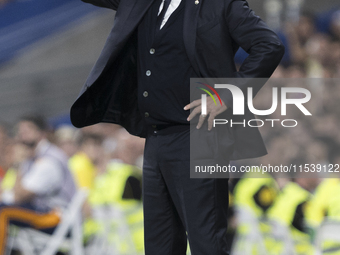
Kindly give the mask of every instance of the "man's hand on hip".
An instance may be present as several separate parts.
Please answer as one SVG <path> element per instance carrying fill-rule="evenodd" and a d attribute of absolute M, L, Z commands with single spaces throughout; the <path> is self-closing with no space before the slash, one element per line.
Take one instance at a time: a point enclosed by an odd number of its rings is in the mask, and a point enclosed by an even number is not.
<path fill-rule="evenodd" d="M 222 100 L 222 105 L 219 104 L 215 105 L 215 103 L 216 99 L 218 102 L 218 99 L 216 95 L 214 95 L 215 101 L 209 96 L 207 99 L 207 114 L 205 115 L 200 115 L 197 127 L 197 129 L 200 129 L 204 122 L 207 117 L 208 117 L 208 128 L 209 132 L 212 129 L 213 123 L 214 118 L 219 114 L 227 110 L 227 107 L 223 101 Z M 184 109 L 185 110 L 193 109 L 193 111 L 192 111 L 187 119 L 189 121 L 193 119 L 196 115 L 201 113 L 201 99 L 198 99 L 185 106 Z"/>

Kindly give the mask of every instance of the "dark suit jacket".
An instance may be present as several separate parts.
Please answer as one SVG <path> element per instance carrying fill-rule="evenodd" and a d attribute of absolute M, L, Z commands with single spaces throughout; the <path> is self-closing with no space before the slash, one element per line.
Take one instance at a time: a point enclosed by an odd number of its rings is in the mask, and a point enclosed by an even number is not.
<path fill-rule="evenodd" d="M 186 1 L 183 34 L 184 43 L 190 61 L 196 73 L 203 77 L 248 77 L 252 78 L 269 77 L 278 65 L 284 53 L 284 48 L 277 36 L 249 7 L 245 0 L 199 0 L 199 4 L 195 4 L 195 0 L 181 0 Z M 138 108 L 137 98 L 137 27 L 142 18 L 154 0 L 83 0 L 97 6 L 110 8 L 117 11 L 114 25 L 101 54 L 90 74 L 78 98 L 71 108 L 71 120 L 75 127 L 82 127 L 100 122 L 106 122 L 120 124 L 132 134 L 137 136 L 146 137 L 145 124 Z M 266 154 L 266 150 L 259 132 L 257 128 L 236 128 L 233 133 L 235 142 L 233 159 L 256 157 Z M 250 54 L 237 73 L 234 61 L 234 54 L 240 46 Z M 226 92 L 221 95 L 222 99 L 231 111 L 232 98 L 230 93 Z M 246 90 L 247 84 L 238 84 L 242 90 Z M 249 119 L 254 117 L 247 111 L 245 118 Z M 257 85 L 256 92 L 261 86 Z"/>

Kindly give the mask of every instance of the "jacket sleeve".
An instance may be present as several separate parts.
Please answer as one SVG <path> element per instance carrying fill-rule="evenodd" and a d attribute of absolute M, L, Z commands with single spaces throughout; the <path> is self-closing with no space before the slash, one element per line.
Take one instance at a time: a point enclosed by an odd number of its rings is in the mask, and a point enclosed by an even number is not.
<path fill-rule="evenodd" d="M 110 9 L 117 10 L 120 2 L 120 0 L 82 0 L 83 2 L 92 4 L 99 7 L 109 8 Z"/>
<path fill-rule="evenodd" d="M 269 78 L 279 64 L 284 54 L 284 46 L 276 34 L 249 8 L 248 3 L 244 0 L 232 0 L 227 7 L 226 5 L 225 17 L 229 30 L 230 35 L 236 44 L 245 50 L 249 55 L 242 64 L 238 72 L 235 73 L 234 77 L 239 78 Z M 249 79 L 241 79 L 236 85 L 246 94 L 247 87 L 252 86 L 257 86 L 254 89 L 254 97 L 264 84 L 264 82 L 256 82 L 248 83 Z M 227 102 L 225 102 L 228 107 L 232 107 L 232 97 L 231 93 L 225 93 L 224 97 Z"/>

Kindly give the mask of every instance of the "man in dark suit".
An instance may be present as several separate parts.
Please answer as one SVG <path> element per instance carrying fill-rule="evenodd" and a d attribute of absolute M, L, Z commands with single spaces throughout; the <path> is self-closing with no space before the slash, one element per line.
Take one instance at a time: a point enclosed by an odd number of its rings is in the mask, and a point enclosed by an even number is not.
<path fill-rule="evenodd" d="M 221 94 L 223 104 L 215 106 L 211 98 L 207 99 L 207 116 L 200 115 L 200 100 L 190 103 L 190 77 L 201 77 L 265 78 L 270 76 L 281 60 L 284 50 L 282 44 L 274 32 L 270 30 L 262 20 L 253 13 L 245 0 L 83 0 L 97 6 L 110 8 L 117 11 L 114 25 L 101 54 L 71 110 L 71 120 L 77 128 L 101 122 L 119 123 L 132 134 L 146 138 L 143 172 L 143 194 L 146 255 L 161 254 L 185 255 L 187 238 L 193 255 L 228 254 L 226 235 L 228 200 L 228 179 L 191 179 L 189 171 L 190 165 L 190 120 L 196 118 L 197 127 L 211 128 L 213 118 L 219 114 L 230 114 L 233 102 L 231 94 L 226 92 Z M 257 128 L 236 128 L 228 133 L 231 151 L 225 158 L 229 160 L 261 156 L 267 153 Z M 250 54 L 237 72 L 233 59 L 235 53 L 240 46 Z M 245 92 L 247 84 L 241 82 L 238 86 Z M 244 118 L 252 118 L 249 110 Z M 254 85 L 257 92 L 262 85 Z M 189 108 L 193 113 L 189 116 Z"/>

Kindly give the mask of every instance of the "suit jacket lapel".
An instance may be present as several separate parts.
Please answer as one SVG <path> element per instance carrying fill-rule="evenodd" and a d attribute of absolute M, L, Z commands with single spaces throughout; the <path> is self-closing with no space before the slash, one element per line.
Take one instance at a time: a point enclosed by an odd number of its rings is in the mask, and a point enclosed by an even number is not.
<path fill-rule="evenodd" d="M 148 9 L 149 9 L 151 5 L 155 0 L 135 0 L 133 5 L 129 10 L 129 11 L 128 15 L 124 15 L 120 21 L 119 32 L 124 33 L 128 33 L 135 29 L 136 27 L 143 17 Z"/>
<path fill-rule="evenodd" d="M 183 0 L 181 1 L 186 1 L 184 18 L 183 31 L 183 35 L 185 47 L 188 55 L 189 60 L 196 73 L 199 74 L 199 70 L 198 65 L 195 59 L 195 52 L 196 30 L 199 12 L 201 4 L 201 3 L 197 4 L 196 5 L 194 0 Z"/>

